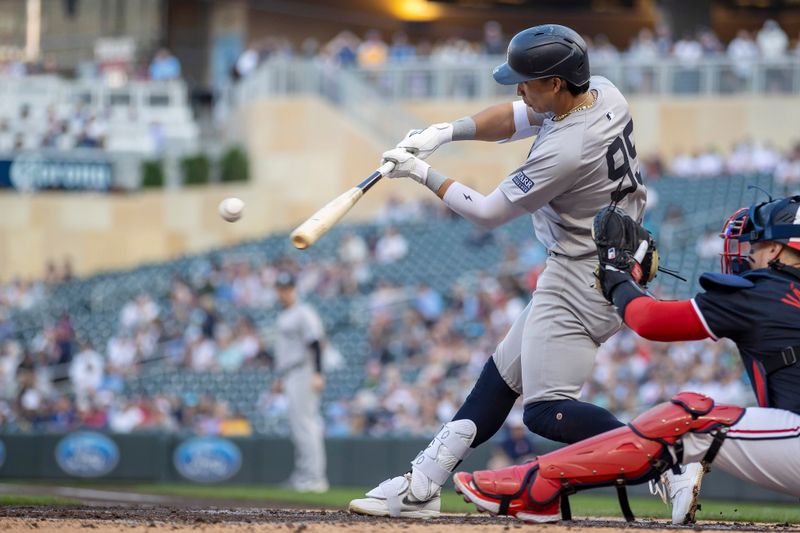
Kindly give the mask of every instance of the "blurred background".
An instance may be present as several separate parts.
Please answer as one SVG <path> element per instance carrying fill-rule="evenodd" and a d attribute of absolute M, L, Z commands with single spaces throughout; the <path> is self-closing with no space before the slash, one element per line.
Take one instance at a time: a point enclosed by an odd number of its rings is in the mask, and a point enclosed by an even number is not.
<path fill-rule="evenodd" d="M 406 468 L 406 462 L 457 409 L 498 341 L 529 299 L 546 256 L 524 217 L 489 234 L 453 215 L 425 189 L 410 183 L 379 183 L 346 219 L 309 251 L 297 252 L 289 244 L 288 231 L 320 206 L 370 173 L 408 129 L 467 115 L 493 103 L 513 99 L 515 89 L 495 84 L 490 71 L 503 60 L 508 39 L 526 27 L 549 22 L 572 26 L 589 42 L 592 71 L 616 82 L 631 103 L 638 152 L 649 193 L 646 225 L 656 234 L 666 266 L 680 271 L 690 282 L 660 276 L 654 290 L 663 297 L 691 296 L 700 272 L 718 269 L 719 227 L 731 211 L 765 197 L 752 184 L 778 195 L 800 192 L 800 4 L 785 0 L 0 0 L 0 477 L 186 479 L 169 460 L 173 451 L 191 435 L 225 437 L 244 454 L 234 472 L 202 481 L 278 481 L 292 462 L 287 442 L 286 398 L 271 389 L 277 271 L 295 272 L 300 295 L 320 311 L 330 340 L 324 360 L 327 380 L 323 403 L 332 484 L 369 485 Z M 721 402 L 755 404 L 735 350 L 728 342 L 653 343 L 624 330 L 603 346 L 583 398 L 606 407 L 626 419 L 682 389 L 706 392 Z M 525 158 L 530 143 L 458 143 L 445 146 L 429 160 L 438 170 L 487 193 Z M 49 452 L 78 430 L 108 434 L 118 457 L 108 469 L 69 471 Z M 513 414 L 507 427 L 477 456 L 484 465 L 516 461 L 540 445 Z M 215 207 L 224 196 L 240 196 L 247 205 L 244 218 L 233 225 L 220 220 Z"/>

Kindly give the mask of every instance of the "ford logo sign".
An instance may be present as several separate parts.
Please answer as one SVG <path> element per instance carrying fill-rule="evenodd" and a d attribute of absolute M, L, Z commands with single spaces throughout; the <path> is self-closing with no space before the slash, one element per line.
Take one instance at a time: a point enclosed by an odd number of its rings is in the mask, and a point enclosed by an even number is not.
<path fill-rule="evenodd" d="M 76 432 L 61 439 L 56 447 L 55 454 L 56 461 L 63 471 L 71 475 L 81 477 L 98 477 L 106 475 L 115 468 L 119 460 L 119 450 L 116 444 L 107 436 L 93 432 Z"/>
<path fill-rule="evenodd" d="M 242 460 L 239 448 L 231 441 L 215 437 L 195 437 L 184 442 L 176 449 L 173 459 L 176 469 L 184 477 L 195 482 L 215 482 L 227 480 L 234 476 L 240 469 Z"/>

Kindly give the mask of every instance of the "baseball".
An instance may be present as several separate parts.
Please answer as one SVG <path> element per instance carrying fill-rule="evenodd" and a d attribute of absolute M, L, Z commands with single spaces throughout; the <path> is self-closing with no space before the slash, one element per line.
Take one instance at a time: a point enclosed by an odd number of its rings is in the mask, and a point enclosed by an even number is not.
<path fill-rule="evenodd" d="M 241 199 L 234 197 L 229 197 L 220 202 L 218 209 L 220 216 L 225 220 L 229 222 L 234 222 L 240 219 L 243 213 L 244 203 Z"/>

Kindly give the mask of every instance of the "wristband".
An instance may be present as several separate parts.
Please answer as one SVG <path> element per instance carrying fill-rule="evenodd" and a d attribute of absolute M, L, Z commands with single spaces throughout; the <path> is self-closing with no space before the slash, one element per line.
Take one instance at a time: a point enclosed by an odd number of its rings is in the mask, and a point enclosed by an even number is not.
<path fill-rule="evenodd" d="M 474 119 L 471 117 L 465 117 L 456 120 L 452 124 L 453 128 L 452 135 L 452 141 L 470 140 L 474 140 L 476 133 L 476 125 Z"/>
<path fill-rule="evenodd" d="M 425 185 L 432 191 L 437 194 L 440 188 L 444 183 L 447 179 L 447 177 L 432 168 L 428 168 L 427 177 L 425 181 Z"/>

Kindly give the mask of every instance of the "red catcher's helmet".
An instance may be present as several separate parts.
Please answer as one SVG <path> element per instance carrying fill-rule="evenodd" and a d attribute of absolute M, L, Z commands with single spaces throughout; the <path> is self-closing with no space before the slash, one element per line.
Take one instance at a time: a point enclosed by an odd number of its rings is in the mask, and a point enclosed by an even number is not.
<path fill-rule="evenodd" d="M 741 208 L 727 219 L 720 234 L 724 241 L 724 247 L 721 256 L 721 268 L 724 273 L 739 274 L 749 269 L 748 256 L 751 242 L 774 241 L 794 249 L 800 251 L 800 196 L 793 196 L 752 205 L 748 208 Z"/>

